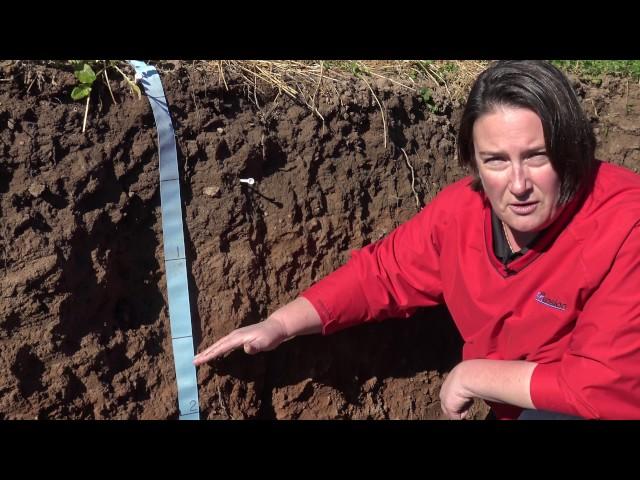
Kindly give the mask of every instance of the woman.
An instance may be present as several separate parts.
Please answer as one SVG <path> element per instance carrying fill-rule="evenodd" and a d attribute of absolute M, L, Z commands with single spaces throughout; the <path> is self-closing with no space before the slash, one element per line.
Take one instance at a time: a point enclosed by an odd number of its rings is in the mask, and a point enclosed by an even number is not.
<path fill-rule="evenodd" d="M 464 341 L 463 361 L 450 372 L 440 391 L 442 411 L 451 419 L 464 419 L 474 398 L 484 399 L 491 407 L 493 416 L 499 419 L 536 418 L 640 418 L 640 177 L 625 169 L 596 160 L 593 130 L 565 76 L 549 63 L 538 61 L 501 61 L 480 74 L 469 95 L 458 133 L 458 153 L 461 164 L 471 168 L 473 175 L 443 189 L 427 207 L 384 239 L 357 251 L 347 263 L 258 324 L 236 330 L 197 355 L 193 363 L 200 364 L 241 346 L 248 353 L 270 350 L 298 335 L 321 332 L 325 335 L 363 322 L 410 316 L 417 308 L 446 303 Z"/>

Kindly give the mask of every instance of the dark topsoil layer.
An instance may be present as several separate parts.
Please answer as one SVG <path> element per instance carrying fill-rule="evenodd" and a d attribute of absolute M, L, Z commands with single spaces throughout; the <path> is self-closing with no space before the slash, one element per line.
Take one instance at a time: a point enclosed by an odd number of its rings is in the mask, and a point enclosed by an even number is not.
<path fill-rule="evenodd" d="M 85 104 L 69 99 L 75 80 L 70 72 L 40 65 L 0 62 L 0 367 L 0 418 L 178 418 L 164 273 L 155 124 L 148 101 L 131 96 L 126 85 L 111 78 L 117 106 L 102 83 L 93 93 L 86 133 L 81 133 Z M 338 84 L 333 95 L 318 96 L 323 121 L 305 106 L 267 92 L 254 100 L 252 91 L 228 77 L 229 90 L 219 83 L 218 75 L 179 61 L 161 64 L 162 77 L 176 132 L 182 187 L 194 335 L 198 350 L 235 328 L 260 321 L 299 292 L 346 261 L 351 250 L 377 240 L 417 212 L 410 169 L 400 148 L 404 149 L 415 172 L 415 190 L 421 206 L 444 186 L 465 176 L 455 162 L 455 133 L 461 109 L 436 90 L 437 111 L 431 111 L 416 95 L 386 80 L 371 83 L 384 107 L 389 132 L 385 149 L 381 111 L 365 83 L 355 80 Z M 327 337 L 300 337 L 271 352 L 249 357 L 240 351 L 198 370 L 202 418 L 368 418 L 433 419 L 439 417 L 438 393 L 444 374 L 460 360 L 461 342 L 445 307 L 418 312 L 413 318 L 365 325 Z M 640 165 L 639 86 L 626 80 L 606 78 L 599 87 L 575 80 L 575 87 L 598 132 L 598 157 L 637 170 Z M 472 417 L 482 419 L 488 408 L 477 401 Z M 258 181 L 252 189 L 238 182 L 239 178 L 252 176 Z M 204 194 L 205 187 L 213 187 L 214 195 Z"/>

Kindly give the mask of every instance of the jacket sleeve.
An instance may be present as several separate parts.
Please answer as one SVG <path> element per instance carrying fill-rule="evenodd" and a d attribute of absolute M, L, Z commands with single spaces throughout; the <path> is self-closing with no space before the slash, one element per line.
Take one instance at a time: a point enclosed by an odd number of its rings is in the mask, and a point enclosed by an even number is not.
<path fill-rule="evenodd" d="M 438 216 L 438 196 L 421 212 L 379 241 L 353 252 L 347 263 L 305 291 L 301 295 L 311 302 L 319 314 L 323 324 L 323 334 L 328 334 L 367 321 L 378 321 L 392 317 L 408 317 L 419 307 L 443 303 L 440 274 L 438 237 L 435 224 Z"/>
<path fill-rule="evenodd" d="M 559 362 L 538 365 L 533 372 L 530 387 L 532 401 L 536 408 L 596 419 L 640 419 L 640 227 L 636 225 L 622 244 L 609 271 L 596 291 L 586 303 L 578 319 L 567 350 Z"/>

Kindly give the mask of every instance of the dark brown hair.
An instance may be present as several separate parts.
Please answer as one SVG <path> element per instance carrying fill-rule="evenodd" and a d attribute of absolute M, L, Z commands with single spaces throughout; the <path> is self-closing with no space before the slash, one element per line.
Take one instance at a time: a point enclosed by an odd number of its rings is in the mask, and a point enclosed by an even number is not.
<path fill-rule="evenodd" d="M 493 111 L 500 106 L 520 107 L 530 109 L 538 115 L 542 123 L 546 147 L 552 165 L 561 180 L 560 203 L 567 203 L 581 187 L 590 181 L 596 167 L 595 150 L 595 137 L 589 120 L 582 109 L 572 87 L 564 74 L 550 63 L 543 61 L 519 61 L 499 61 L 480 74 L 471 89 L 461 120 L 457 140 L 459 161 L 462 167 L 470 167 L 477 176 L 477 168 L 475 158 L 473 140 L 473 127 L 476 120 L 483 115 Z M 477 177 L 473 184 L 476 190 L 483 189 Z"/>

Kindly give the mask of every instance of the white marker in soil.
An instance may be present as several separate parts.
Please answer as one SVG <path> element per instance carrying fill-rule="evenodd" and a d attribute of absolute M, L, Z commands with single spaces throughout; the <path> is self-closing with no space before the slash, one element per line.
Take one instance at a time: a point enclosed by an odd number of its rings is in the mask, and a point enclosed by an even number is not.
<path fill-rule="evenodd" d="M 244 179 L 240 179 L 238 180 L 242 183 L 245 183 L 249 185 L 253 185 L 255 182 L 256 181 L 252 178 L 248 178 Z"/>

